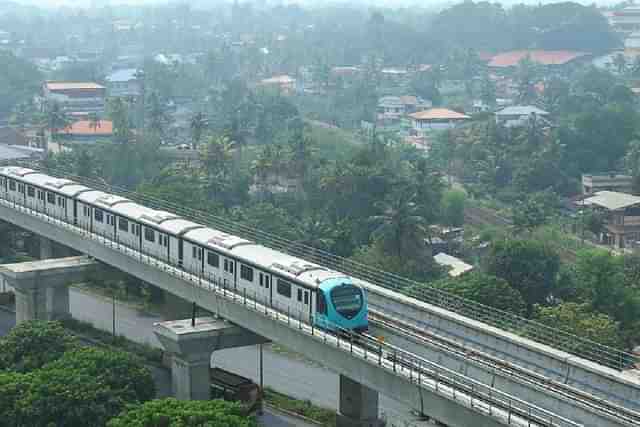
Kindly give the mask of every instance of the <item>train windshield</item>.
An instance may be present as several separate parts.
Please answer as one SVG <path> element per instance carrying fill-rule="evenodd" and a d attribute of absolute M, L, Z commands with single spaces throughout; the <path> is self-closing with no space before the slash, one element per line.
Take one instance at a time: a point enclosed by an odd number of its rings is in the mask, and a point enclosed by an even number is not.
<path fill-rule="evenodd" d="M 349 284 L 343 283 L 343 284 L 331 290 L 331 299 L 337 312 L 348 319 L 353 318 L 361 309 L 363 305 L 363 293 L 361 288 Z"/>

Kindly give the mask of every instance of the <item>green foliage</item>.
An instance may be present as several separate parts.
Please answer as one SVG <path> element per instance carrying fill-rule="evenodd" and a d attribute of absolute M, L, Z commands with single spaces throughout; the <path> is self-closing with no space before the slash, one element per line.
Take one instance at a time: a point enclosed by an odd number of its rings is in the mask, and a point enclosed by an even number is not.
<path fill-rule="evenodd" d="M 66 352 L 75 348 L 78 344 L 76 339 L 64 329 L 59 322 L 32 321 L 22 323 L 13 328 L 10 333 L 0 340 L 0 369 L 19 372 L 30 372 L 58 359 Z"/>
<path fill-rule="evenodd" d="M 464 192 L 457 190 L 450 190 L 445 192 L 442 199 L 442 220 L 447 225 L 459 227 L 463 225 L 464 221 L 464 211 L 466 198 L 466 194 Z"/>
<path fill-rule="evenodd" d="M 545 303 L 554 289 L 560 265 L 559 256 L 550 246 L 545 243 L 533 240 L 512 239 L 494 242 L 487 258 L 487 272 L 505 280 L 515 289 L 520 292 L 527 306 L 528 313 L 530 313 L 534 304 Z"/>
<path fill-rule="evenodd" d="M 557 196 L 551 192 L 539 192 L 527 196 L 524 201 L 518 203 L 513 209 L 513 215 L 512 219 L 515 227 L 520 230 L 526 230 L 530 231 L 546 223 L 554 211 L 558 203 Z"/>
<path fill-rule="evenodd" d="M 558 328 L 577 336 L 585 338 L 600 344 L 616 348 L 621 348 L 622 344 L 622 338 L 619 332 L 617 323 L 608 315 L 593 311 L 588 304 L 566 303 L 551 307 L 536 307 L 534 319 L 551 327 Z M 581 348 L 581 345 L 574 342 L 565 342 L 571 352 L 577 354 L 584 353 Z"/>
<path fill-rule="evenodd" d="M 131 406 L 119 416 L 110 420 L 107 427 L 253 427 L 257 425 L 255 419 L 245 415 L 244 410 L 240 404 L 221 400 L 201 401 L 180 401 L 169 397 L 169 399 L 154 400 L 140 405 Z"/>
<path fill-rule="evenodd" d="M 326 409 L 315 406 L 309 401 L 304 401 L 296 400 L 277 392 L 267 387 L 264 393 L 264 400 L 276 407 L 301 415 L 309 419 L 319 422 L 322 426 L 329 427 L 335 427 L 336 423 L 336 415 L 335 410 Z"/>
<path fill-rule="evenodd" d="M 89 347 L 67 352 L 59 359 L 43 367 L 45 369 L 51 369 L 85 374 L 103 386 L 109 389 L 122 400 L 129 402 L 137 401 L 142 402 L 152 399 L 155 395 L 155 386 L 150 371 L 143 365 L 142 360 L 131 354 L 120 350 L 108 350 Z"/>
<path fill-rule="evenodd" d="M 28 101 L 37 90 L 42 78 L 40 73 L 35 66 L 24 59 L 16 57 L 13 53 L 4 49 L 0 51 L 0 114 L 7 114 L 13 109 L 15 105 Z"/>
<path fill-rule="evenodd" d="M 491 275 L 478 272 L 472 272 L 463 275 L 457 278 L 450 278 L 434 282 L 430 285 L 447 292 L 482 304 L 518 315 L 522 315 L 526 314 L 526 305 L 522 297 L 518 291 L 512 287 L 504 280 Z"/>

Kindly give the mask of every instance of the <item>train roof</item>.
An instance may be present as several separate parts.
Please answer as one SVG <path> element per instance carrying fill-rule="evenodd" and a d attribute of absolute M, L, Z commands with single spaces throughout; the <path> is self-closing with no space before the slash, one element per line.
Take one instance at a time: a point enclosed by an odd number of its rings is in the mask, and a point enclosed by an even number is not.
<path fill-rule="evenodd" d="M 316 286 L 323 281 L 329 278 L 338 277 L 344 277 L 344 274 L 327 269 L 319 265 L 275 250 L 261 245 L 247 245 L 238 247 L 233 249 L 233 254 L 275 271 L 284 276 L 293 278 L 312 286 Z"/>
<path fill-rule="evenodd" d="M 255 246 L 254 242 L 217 230 L 209 228 L 198 228 L 185 233 L 184 237 L 202 245 L 211 247 L 213 249 L 229 252 L 241 246 L 248 245 Z"/>
<path fill-rule="evenodd" d="M 25 182 L 29 183 L 40 186 L 39 187 L 55 191 L 66 196 L 73 197 L 84 191 L 90 190 L 89 188 L 67 179 L 57 178 L 38 173 L 27 174 L 23 179 Z"/>
<path fill-rule="evenodd" d="M 91 190 L 78 195 L 78 200 L 84 202 L 89 203 L 109 209 L 113 210 L 116 205 L 124 203 L 134 203 L 129 200 L 123 197 L 107 193 L 97 190 Z"/>
<path fill-rule="evenodd" d="M 179 217 L 177 218 L 169 219 L 157 225 L 161 230 L 177 235 L 182 235 L 192 230 L 203 228 L 205 228 L 203 225 L 192 222 Z"/>

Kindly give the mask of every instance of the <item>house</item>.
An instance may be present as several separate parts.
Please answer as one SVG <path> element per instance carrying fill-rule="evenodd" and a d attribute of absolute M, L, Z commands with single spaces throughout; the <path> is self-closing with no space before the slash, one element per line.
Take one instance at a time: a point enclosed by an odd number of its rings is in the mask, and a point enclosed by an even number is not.
<path fill-rule="evenodd" d="M 443 267 L 448 268 L 448 275 L 451 277 L 456 277 L 460 276 L 465 273 L 473 270 L 473 266 L 464 262 L 460 259 L 442 252 L 437 254 L 433 257 L 435 262 L 439 265 Z"/>
<path fill-rule="evenodd" d="M 617 248 L 625 248 L 628 242 L 635 242 L 640 240 L 640 197 L 624 193 L 609 191 L 598 191 L 593 196 L 587 198 L 580 202 L 582 206 L 590 206 L 597 210 L 602 211 L 606 215 L 605 219 L 604 230 L 601 234 L 600 239 L 602 243 L 614 246 Z"/>
<path fill-rule="evenodd" d="M 421 136 L 430 131 L 451 129 L 468 120 L 470 117 L 464 114 L 444 108 L 432 108 L 427 110 L 414 113 L 409 115 L 412 122 L 412 130 L 415 135 Z"/>
<path fill-rule="evenodd" d="M 258 84 L 259 86 L 275 88 L 279 90 L 281 94 L 288 95 L 293 94 L 296 89 L 296 79 L 293 78 L 287 75 L 280 75 L 278 76 L 273 76 L 273 77 L 261 80 Z"/>
<path fill-rule="evenodd" d="M 28 146 L 28 140 L 25 133 L 13 127 L 6 126 L 2 126 L 0 129 L 0 144 L 5 145 L 9 145 Z"/>
<path fill-rule="evenodd" d="M 0 161 L 19 160 L 42 159 L 44 156 L 44 151 L 41 149 L 23 146 L 11 145 L 0 145 Z"/>
<path fill-rule="evenodd" d="M 635 5 L 631 5 L 620 10 L 614 11 L 607 16 L 607 17 L 612 28 L 617 32 L 626 34 L 631 32 L 640 31 L 640 7 Z"/>
<path fill-rule="evenodd" d="M 549 113 L 534 106 L 510 106 L 495 112 L 496 123 L 508 127 L 526 126 L 533 117 L 537 119 L 541 118 L 546 122 L 549 116 Z"/>
<path fill-rule="evenodd" d="M 515 50 L 496 54 L 488 63 L 488 67 L 496 69 L 506 69 L 519 66 L 520 61 L 528 57 L 533 62 L 539 65 L 548 66 L 563 66 L 590 55 L 585 52 L 565 50 Z"/>
<path fill-rule="evenodd" d="M 110 97 L 139 97 L 142 91 L 142 83 L 139 79 L 139 71 L 135 68 L 128 68 L 124 69 L 116 70 L 106 77 L 107 87 L 107 95 Z"/>
<path fill-rule="evenodd" d="M 56 132 L 60 139 L 68 142 L 85 143 L 94 143 L 103 140 L 110 140 L 113 135 L 113 123 L 108 120 L 98 120 L 95 124 L 88 120 L 81 120 L 73 123 L 69 126 Z"/>
<path fill-rule="evenodd" d="M 70 113 L 74 112 L 99 113 L 104 112 L 105 106 L 106 87 L 93 82 L 46 81 L 43 85 L 42 91 L 45 104 L 58 103 L 65 112 Z"/>
<path fill-rule="evenodd" d="M 611 191 L 623 193 L 632 194 L 632 186 L 633 180 L 632 176 L 618 173 L 616 172 L 606 172 L 608 173 L 594 174 L 582 174 L 582 183 L 583 195 L 590 196 L 601 191 Z"/>
<path fill-rule="evenodd" d="M 407 114 L 410 114 L 420 110 L 431 108 L 432 104 L 430 101 L 425 101 L 415 96 L 405 95 L 407 96 L 385 96 L 380 98 L 378 102 L 378 119 L 380 120 L 397 119 Z"/>

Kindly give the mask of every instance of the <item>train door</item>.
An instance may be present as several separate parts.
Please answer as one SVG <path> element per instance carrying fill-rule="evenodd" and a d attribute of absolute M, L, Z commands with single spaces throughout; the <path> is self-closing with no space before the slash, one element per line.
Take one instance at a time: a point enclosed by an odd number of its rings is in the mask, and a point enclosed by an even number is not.
<path fill-rule="evenodd" d="M 253 298 L 258 296 L 259 289 L 258 282 L 258 272 L 252 267 L 248 265 L 241 263 L 237 263 L 239 269 L 239 273 L 236 272 L 237 277 L 238 291 L 244 295 L 245 293 L 247 297 Z"/>
<path fill-rule="evenodd" d="M 272 301 L 271 280 L 271 276 L 267 273 L 259 272 L 258 277 L 258 287 L 257 285 L 258 293 L 258 298 L 260 302 L 265 302 L 270 306 Z"/>
<path fill-rule="evenodd" d="M 223 285 L 227 288 L 231 288 L 236 289 L 235 276 L 235 261 L 229 258 L 223 257 L 223 269 L 222 273 Z"/>

